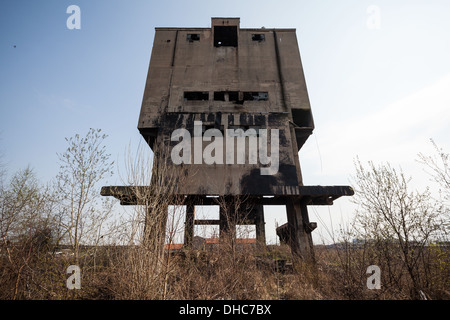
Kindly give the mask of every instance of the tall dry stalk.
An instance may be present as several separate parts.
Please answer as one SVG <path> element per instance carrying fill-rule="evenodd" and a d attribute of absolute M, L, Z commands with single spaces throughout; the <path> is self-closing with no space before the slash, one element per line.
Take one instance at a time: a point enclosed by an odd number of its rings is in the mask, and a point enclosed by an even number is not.
<path fill-rule="evenodd" d="M 129 247 L 125 254 L 121 256 L 120 266 L 118 270 L 124 280 L 120 284 L 122 288 L 121 292 L 126 298 L 137 299 L 165 299 L 167 295 L 167 284 L 172 265 L 171 255 L 164 250 L 164 245 L 171 242 L 178 230 L 178 226 L 176 209 L 171 210 L 171 223 L 167 225 L 169 217 L 169 208 L 183 206 L 185 197 L 177 195 L 177 190 L 185 184 L 188 178 L 179 172 L 180 168 L 172 166 L 166 157 L 166 153 L 162 150 L 158 156 L 154 156 L 140 148 L 135 156 L 129 151 L 126 165 L 127 175 L 125 183 L 130 186 L 138 204 L 132 207 L 132 214 L 129 220 L 127 231 L 129 235 L 127 242 Z"/>

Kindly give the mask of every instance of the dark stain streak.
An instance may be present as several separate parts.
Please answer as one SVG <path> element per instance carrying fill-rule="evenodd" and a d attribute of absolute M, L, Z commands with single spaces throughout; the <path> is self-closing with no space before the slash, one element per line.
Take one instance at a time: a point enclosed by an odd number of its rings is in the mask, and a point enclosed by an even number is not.
<path fill-rule="evenodd" d="M 243 176 L 240 181 L 242 190 L 242 194 L 272 194 L 272 186 L 277 185 L 277 179 L 273 176 L 265 176 L 261 175 L 259 168 L 255 168 L 251 170 L 249 174 Z"/>

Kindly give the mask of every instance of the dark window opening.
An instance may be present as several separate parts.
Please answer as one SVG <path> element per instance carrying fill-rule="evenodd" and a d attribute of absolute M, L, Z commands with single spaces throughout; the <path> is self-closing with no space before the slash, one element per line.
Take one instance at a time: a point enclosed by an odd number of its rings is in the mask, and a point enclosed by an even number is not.
<path fill-rule="evenodd" d="M 239 92 L 235 91 L 230 92 L 228 93 L 229 95 L 229 101 L 237 102 L 239 99 Z"/>
<path fill-rule="evenodd" d="M 241 104 L 245 101 L 268 101 L 268 93 L 266 92 L 249 92 L 229 91 L 216 91 L 218 92 L 214 92 L 214 101 L 226 101 L 233 102 Z M 197 99 L 192 99 L 195 100 L 199 100 Z M 186 95 L 185 98 L 186 100 Z"/>
<path fill-rule="evenodd" d="M 187 41 L 191 42 L 195 41 L 199 41 L 200 39 L 200 34 L 187 34 Z"/>
<path fill-rule="evenodd" d="M 292 109 L 292 113 L 293 121 L 298 127 L 313 127 L 313 123 L 311 111 L 310 109 Z"/>
<path fill-rule="evenodd" d="M 226 101 L 225 98 L 225 92 L 214 92 L 214 101 Z"/>
<path fill-rule="evenodd" d="M 237 102 L 243 98 L 239 99 L 239 92 L 237 91 L 217 91 L 219 92 L 214 92 L 214 101 L 224 101 Z"/>
<path fill-rule="evenodd" d="M 187 101 L 205 101 L 209 100 L 209 92 L 184 92 L 184 100 Z"/>
<path fill-rule="evenodd" d="M 217 47 L 224 46 L 228 46 L 237 47 L 238 43 L 237 30 L 237 26 L 215 26 L 214 29 L 214 46 Z"/>
<path fill-rule="evenodd" d="M 244 92 L 244 97 L 243 95 L 244 101 L 267 101 L 268 99 L 268 93 L 266 92 Z"/>
<path fill-rule="evenodd" d="M 263 34 L 252 34 L 252 41 L 259 41 L 257 42 L 265 41 L 265 35 Z"/>

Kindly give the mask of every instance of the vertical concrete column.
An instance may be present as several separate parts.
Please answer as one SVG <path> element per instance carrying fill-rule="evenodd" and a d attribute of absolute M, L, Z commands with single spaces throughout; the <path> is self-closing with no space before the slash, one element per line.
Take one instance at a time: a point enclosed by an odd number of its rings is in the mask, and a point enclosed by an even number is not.
<path fill-rule="evenodd" d="M 193 238 L 194 232 L 195 209 L 194 205 L 189 203 L 186 206 L 185 228 L 184 241 L 184 246 L 187 247 L 191 247 L 192 245 Z"/>
<path fill-rule="evenodd" d="M 298 257 L 305 261 L 305 262 L 314 263 L 315 261 L 313 245 L 311 234 L 306 227 L 309 223 L 309 220 L 306 202 L 292 198 L 288 198 L 286 206 L 287 218 L 288 222 L 289 242 L 293 255 Z"/>
<path fill-rule="evenodd" d="M 265 226 L 264 213 L 264 209 L 263 205 L 256 205 L 254 209 L 255 211 L 255 215 L 254 219 L 256 230 L 256 239 L 259 244 L 261 244 L 265 245 L 266 241 L 265 234 Z"/>
<path fill-rule="evenodd" d="M 228 210 L 230 206 L 224 206 L 226 205 L 222 204 L 219 209 L 219 237 L 223 239 L 224 235 L 230 231 L 230 215 Z"/>
<path fill-rule="evenodd" d="M 219 216 L 219 237 L 222 238 L 226 235 L 231 237 L 235 237 L 236 229 L 236 221 L 235 200 L 233 197 L 227 197 L 220 202 Z"/>

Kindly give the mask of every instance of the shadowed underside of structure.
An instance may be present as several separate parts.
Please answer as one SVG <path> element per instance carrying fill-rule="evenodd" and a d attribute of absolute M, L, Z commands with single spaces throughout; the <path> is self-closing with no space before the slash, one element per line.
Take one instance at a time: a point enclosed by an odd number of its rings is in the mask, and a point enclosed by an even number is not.
<path fill-rule="evenodd" d="M 299 186 L 297 189 L 298 193 L 289 195 L 242 195 L 245 201 L 256 204 L 265 205 L 284 205 L 287 199 L 306 202 L 309 205 L 332 205 L 333 201 L 343 196 L 350 196 L 354 194 L 353 189 L 349 186 Z M 153 197 L 161 196 L 151 192 L 152 187 L 142 186 L 104 186 L 101 190 L 101 196 L 112 196 L 119 200 L 121 205 L 145 205 Z M 220 202 L 217 199 L 221 197 L 225 199 L 234 197 L 232 195 L 226 196 L 209 195 L 181 194 L 181 196 L 194 201 L 199 205 L 216 205 Z M 180 196 L 180 193 L 172 196 Z"/>
<path fill-rule="evenodd" d="M 199 195 L 187 195 L 174 194 L 171 203 L 186 206 L 186 212 L 184 246 L 190 247 L 194 237 L 194 225 L 219 225 L 220 235 L 229 230 L 233 220 L 229 216 L 233 216 L 237 219 L 245 218 L 245 224 L 254 224 L 256 228 L 256 242 L 265 244 L 265 226 L 263 206 L 278 205 L 286 205 L 288 223 L 278 227 L 276 231 L 281 241 L 290 245 L 294 253 L 305 260 L 314 261 L 314 254 L 311 233 L 318 225 L 314 222 L 309 222 L 307 205 L 332 205 L 333 201 L 343 196 L 350 196 L 355 193 L 350 186 L 300 186 L 296 195 L 282 195 L 272 196 L 254 195 L 240 196 L 240 204 L 237 210 L 242 212 L 234 212 L 225 219 L 223 210 L 232 211 L 237 197 L 233 195 L 223 196 Z M 139 186 L 106 186 L 101 189 L 101 196 L 112 196 L 119 200 L 121 205 L 145 205 L 153 202 L 155 198 L 162 196 L 157 194 L 152 194 L 151 187 Z M 195 206 L 209 206 L 218 205 L 220 212 L 219 219 L 200 220 L 195 218 Z M 228 204 L 225 208 L 223 204 Z M 171 195 L 163 195 L 166 197 Z"/>

